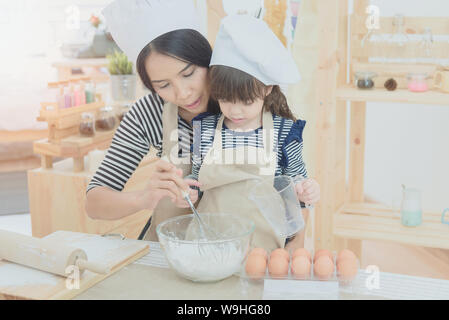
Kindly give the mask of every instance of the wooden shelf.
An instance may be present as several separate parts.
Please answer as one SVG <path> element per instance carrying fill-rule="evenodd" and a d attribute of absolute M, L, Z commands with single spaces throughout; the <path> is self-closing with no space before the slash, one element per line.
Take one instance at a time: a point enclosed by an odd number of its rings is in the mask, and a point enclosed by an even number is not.
<path fill-rule="evenodd" d="M 334 215 L 333 223 L 333 229 L 334 235 L 345 238 L 365 240 L 374 240 L 391 241 L 411 245 L 449 249 L 449 226 L 441 223 L 441 217 L 440 213 L 423 213 L 423 220 L 421 225 L 416 227 L 406 227 L 401 224 L 399 212 L 380 205 L 364 203 L 348 203 Z"/>
<path fill-rule="evenodd" d="M 94 137 L 81 137 L 79 134 L 62 139 L 59 143 L 51 143 L 46 139 L 35 141 L 33 145 L 34 153 L 51 156 L 67 158 L 71 157 L 76 158 L 84 156 L 89 152 L 97 148 L 104 149 L 108 147 L 114 135 L 117 125 L 114 130 L 106 131 L 97 131 Z"/>
<path fill-rule="evenodd" d="M 344 86 L 337 89 L 337 100 L 362 101 L 389 102 L 406 103 L 426 104 L 445 105 L 449 105 L 449 94 L 441 92 L 435 91 L 420 92 L 420 93 L 410 91 L 403 89 L 398 89 L 394 91 L 388 91 L 385 89 L 379 89 L 363 90 L 350 86 Z"/>

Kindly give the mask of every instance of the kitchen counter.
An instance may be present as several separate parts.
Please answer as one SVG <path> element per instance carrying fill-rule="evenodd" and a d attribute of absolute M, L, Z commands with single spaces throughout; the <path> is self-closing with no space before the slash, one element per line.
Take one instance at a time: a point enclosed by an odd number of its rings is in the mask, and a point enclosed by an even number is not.
<path fill-rule="evenodd" d="M 248 281 L 236 276 L 231 277 L 218 282 L 208 283 L 196 283 L 180 277 L 174 271 L 167 267 L 165 259 L 157 243 L 149 242 L 150 246 L 150 253 L 145 262 L 141 262 L 143 258 L 117 272 L 76 297 L 77 300 L 105 299 L 107 300 L 122 299 L 176 300 L 259 300 L 263 298 L 264 282 Z M 382 297 L 365 294 L 355 293 L 350 290 L 340 290 L 339 299 L 349 300 L 354 299 L 383 299 Z"/>

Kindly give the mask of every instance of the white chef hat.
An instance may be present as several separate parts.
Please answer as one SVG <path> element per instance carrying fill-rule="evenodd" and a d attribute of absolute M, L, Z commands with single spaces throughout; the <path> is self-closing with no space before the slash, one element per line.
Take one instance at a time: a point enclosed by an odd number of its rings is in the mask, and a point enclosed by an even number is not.
<path fill-rule="evenodd" d="M 200 31 L 199 22 L 199 17 L 195 8 L 193 1 L 189 0 L 115 0 L 103 9 L 102 13 L 106 20 L 108 28 L 117 44 L 124 52 L 128 56 L 129 60 L 135 63 L 140 52 L 147 44 L 159 36 L 171 31 L 182 29 L 192 29 Z"/>
<path fill-rule="evenodd" d="M 232 67 L 248 73 L 259 80 L 266 85 L 271 85 L 290 84 L 298 82 L 301 78 L 294 60 L 288 51 L 264 21 L 248 15 L 230 15 L 222 19 L 220 28 L 215 43 L 210 65 L 222 65 Z"/>

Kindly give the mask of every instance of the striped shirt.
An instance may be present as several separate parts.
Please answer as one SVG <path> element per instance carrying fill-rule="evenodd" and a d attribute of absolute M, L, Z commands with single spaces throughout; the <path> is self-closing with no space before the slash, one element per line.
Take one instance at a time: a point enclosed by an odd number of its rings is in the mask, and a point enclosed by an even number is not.
<path fill-rule="evenodd" d="M 307 173 L 302 155 L 303 144 L 302 133 L 306 122 L 302 120 L 293 121 L 273 114 L 274 135 L 274 139 L 277 140 L 277 165 L 275 175 L 285 175 L 292 176 L 301 175 L 307 178 Z M 199 171 L 205 156 L 212 146 L 216 128 L 220 115 L 204 113 L 193 120 L 194 133 L 194 137 L 192 165 L 192 171 L 191 178 L 198 180 Z M 222 149 L 233 148 L 240 146 L 248 146 L 259 147 L 263 146 L 262 128 L 247 132 L 238 132 L 230 130 L 223 124 L 222 133 Z"/>
<path fill-rule="evenodd" d="M 149 152 L 151 146 L 158 150 L 157 155 L 160 157 L 162 153 L 162 113 L 164 102 L 158 95 L 148 94 L 135 102 L 122 120 L 114 135 L 113 139 L 104 159 L 88 185 L 87 193 L 93 188 L 99 186 L 105 186 L 113 189 L 119 191 L 123 190 L 124 186 L 139 164 L 144 156 Z M 193 140 L 193 132 L 190 124 L 178 116 L 178 141 L 179 148 L 178 153 L 179 157 L 190 157 L 190 151 Z"/>

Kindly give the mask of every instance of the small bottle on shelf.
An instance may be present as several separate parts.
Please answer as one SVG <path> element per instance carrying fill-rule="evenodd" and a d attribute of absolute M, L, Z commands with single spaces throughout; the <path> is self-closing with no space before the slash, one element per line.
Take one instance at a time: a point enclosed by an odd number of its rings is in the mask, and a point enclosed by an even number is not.
<path fill-rule="evenodd" d="M 71 81 L 69 86 L 70 88 L 71 105 L 73 108 L 75 105 L 75 94 L 74 85 Z"/>
<path fill-rule="evenodd" d="M 112 107 L 110 106 L 105 106 L 99 110 L 99 115 L 97 120 L 96 121 L 96 128 L 97 130 L 108 131 L 114 129 L 116 122 L 115 115 Z"/>
<path fill-rule="evenodd" d="M 88 81 L 85 87 L 86 103 L 90 103 L 95 102 L 95 90 L 96 92 L 95 84 L 92 82 L 94 81 Z"/>
<path fill-rule="evenodd" d="M 70 90 L 71 89 L 67 86 L 65 86 L 64 89 L 64 108 L 71 108 L 72 106 L 72 96 Z"/>
<path fill-rule="evenodd" d="M 58 103 L 58 108 L 61 109 L 65 108 L 64 90 L 64 86 L 60 84 L 58 86 L 58 92 L 56 97 L 57 105 Z"/>
<path fill-rule="evenodd" d="M 80 106 L 82 104 L 81 101 L 81 89 L 79 84 L 75 84 L 74 87 L 74 106 Z"/>
<path fill-rule="evenodd" d="M 95 134 L 95 127 L 94 114 L 89 112 L 85 112 L 81 114 L 81 120 L 79 129 L 81 136 L 90 137 L 94 136 Z"/>
<path fill-rule="evenodd" d="M 80 84 L 80 101 L 81 105 L 87 104 L 86 103 L 86 99 L 85 88 L 85 84 L 83 80 Z"/>
<path fill-rule="evenodd" d="M 429 87 L 427 82 L 429 77 L 427 73 L 410 73 L 407 75 L 408 83 L 408 90 L 412 92 L 424 92 L 428 91 Z"/>
<path fill-rule="evenodd" d="M 367 89 L 371 89 L 373 88 L 375 83 L 374 82 L 373 78 L 377 76 L 377 74 L 373 72 L 355 72 L 355 86 L 360 89 L 366 90 Z"/>

